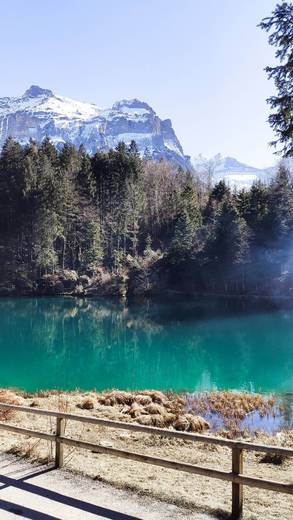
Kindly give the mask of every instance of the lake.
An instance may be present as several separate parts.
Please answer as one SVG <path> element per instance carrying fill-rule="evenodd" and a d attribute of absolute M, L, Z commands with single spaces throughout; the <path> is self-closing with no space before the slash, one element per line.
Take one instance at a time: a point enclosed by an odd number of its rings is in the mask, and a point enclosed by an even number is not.
<path fill-rule="evenodd" d="M 275 305 L 256 301 L 250 302 L 234 299 L 203 299 L 148 303 L 119 304 L 108 300 L 57 298 L 1 298 L 0 303 L 0 387 L 15 387 L 29 391 L 40 389 L 95 389 L 100 390 L 112 388 L 129 389 L 165 389 L 181 390 L 238 389 L 252 391 L 293 393 L 293 307 Z"/>

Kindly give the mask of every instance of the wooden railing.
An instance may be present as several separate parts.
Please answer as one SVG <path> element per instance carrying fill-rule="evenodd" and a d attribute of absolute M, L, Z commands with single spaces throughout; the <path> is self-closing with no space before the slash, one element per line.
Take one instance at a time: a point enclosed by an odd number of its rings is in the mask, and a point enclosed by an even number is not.
<path fill-rule="evenodd" d="M 22 412 L 47 416 L 56 418 L 56 434 L 51 434 L 19 427 L 4 422 L 0 423 L 0 429 L 8 431 L 12 433 L 21 434 L 54 442 L 56 446 L 55 463 L 57 469 L 64 465 L 63 446 L 69 446 L 76 447 L 120 457 L 198 475 L 227 481 L 232 483 L 232 518 L 235 520 L 241 517 L 243 509 L 243 485 L 289 494 L 293 495 L 293 483 L 284 483 L 247 476 L 243 474 L 243 451 L 265 452 L 293 458 L 293 449 L 257 444 L 253 444 L 246 442 L 223 439 L 219 437 L 175 431 L 129 423 L 120 422 L 88 416 L 8 404 L 0 403 L 0 408 Z M 67 420 L 77 421 L 107 427 L 127 430 L 161 436 L 182 439 L 195 442 L 202 442 L 227 447 L 232 450 L 232 467 L 230 472 L 149 456 L 128 451 L 99 445 L 71 438 L 65 436 L 65 424 Z"/>

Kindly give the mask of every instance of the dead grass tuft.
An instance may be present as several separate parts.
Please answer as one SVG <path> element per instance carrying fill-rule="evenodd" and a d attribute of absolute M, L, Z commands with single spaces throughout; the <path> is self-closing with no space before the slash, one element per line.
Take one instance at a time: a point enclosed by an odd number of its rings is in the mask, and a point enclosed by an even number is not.
<path fill-rule="evenodd" d="M 150 397 L 153 402 L 159 404 L 166 404 L 167 400 L 167 399 L 166 395 L 162 392 L 158 391 L 147 390 L 140 393 L 142 394 L 142 395 Z"/>
<path fill-rule="evenodd" d="M 24 393 L 24 397 L 33 397 L 44 398 L 48 398 L 54 395 L 60 395 L 62 391 L 58 390 L 39 390 L 34 393 L 35 394 L 29 393 L 26 396 Z"/>
<path fill-rule="evenodd" d="M 188 405 L 191 410 L 197 413 L 206 413 L 208 412 L 220 414 L 223 418 L 243 420 L 247 414 L 257 410 L 260 416 L 264 416 L 276 405 L 276 400 L 272 397 L 267 398 L 258 394 L 251 394 L 244 392 L 233 392 L 227 391 L 225 392 L 206 392 L 191 396 L 188 399 Z"/>
<path fill-rule="evenodd" d="M 261 418 L 267 415 L 274 416 L 277 406 L 276 399 L 272 397 L 268 397 L 257 394 L 242 392 L 220 391 L 214 392 L 205 392 L 188 396 L 187 401 L 187 409 L 191 412 L 203 416 L 213 414 L 219 417 L 223 423 L 223 429 L 221 434 L 230 438 L 234 438 L 240 435 L 245 436 L 250 433 L 241 427 L 241 422 L 249 413 L 257 412 Z"/>
<path fill-rule="evenodd" d="M 152 415 L 142 415 L 137 418 L 136 422 L 143 425 L 157 427 L 159 428 L 163 428 L 167 426 L 166 421 L 167 423 L 167 418 L 159 414 L 154 414 Z"/>
<path fill-rule="evenodd" d="M 106 392 L 98 396 L 98 402 L 103 405 L 108 406 L 114 406 L 120 404 L 124 405 L 128 405 L 130 406 L 134 401 L 134 397 L 132 393 L 121 391 L 117 391 L 113 390 L 115 391 Z"/>
<path fill-rule="evenodd" d="M 83 402 L 77 404 L 77 407 L 86 410 L 93 410 L 94 408 L 94 401 L 91 399 L 86 399 L 82 401 Z"/>
<path fill-rule="evenodd" d="M 159 391 L 151 390 L 136 392 L 113 391 L 114 390 L 97 396 L 98 403 L 102 406 L 104 415 L 105 413 L 110 419 L 135 422 L 143 425 L 162 428 L 173 428 L 181 431 L 200 432 L 209 428 L 208 423 L 202 418 L 186 412 L 185 407 L 186 402 L 182 397 L 170 392 L 165 394 Z"/>
<path fill-rule="evenodd" d="M 33 408 L 36 407 L 36 408 L 40 407 L 40 405 L 39 401 L 32 401 L 29 406 Z"/>
<path fill-rule="evenodd" d="M 126 413 L 130 415 L 133 418 L 139 417 L 141 415 L 145 413 L 145 411 L 143 407 L 138 404 L 139 403 L 134 402 L 129 408 L 124 410 L 127 410 L 123 413 Z"/>
<path fill-rule="evenodd" d="M 204 431 L 208 429 L 209 429 L 209 423 L 203 419 L 204 418 L 198 416 L 194 416 L 191 414 L 186 414 L 184 415 L 178 416 L 176 420 L 173 425 L 175 429 L 179 431 L 200 432 Z"/>
<path fill-rule="evenodd" d="M 274 453 L 267 453 L 258 461 L 261 463 L 265 463 L 277 465 L 281 465 L 287 460 L 286 456 L 280 454 Z"/>
<path fill-rule="evenodd" d="M 19 401 L 16 397 L 11 391 L 7 390 L 0 390 L 0 402 L 7 404 L 19 405 Z M 8 410 L 0 409 L 0 421 L 6 421 L 10 419 L 14 416 L 16 412 L 12 410 Z"/>
<path fill-rule="evenodd" d="M 57 407 L 58 411 L 65 413 L 68 413 L 70 409 L 70 406 L 69 399 L 60 394 L 57 398 Z"/>
<path fill-rule="evenodd" d="M 152 402 L 152 398 L 150 396 L 141 394 L 139 394 L 135 396 L 135 398 L 136 402 L 143 406 L 147 406 L 151 404 Z"/>
<path fill-rule="evenodd" d="M 167 413 L 165 408 L 162 405 L 154 403 L 151 403 L 145 407 L 145 411 L 149 414 L 154 415 L 158 414 L 163 416 Z"/>

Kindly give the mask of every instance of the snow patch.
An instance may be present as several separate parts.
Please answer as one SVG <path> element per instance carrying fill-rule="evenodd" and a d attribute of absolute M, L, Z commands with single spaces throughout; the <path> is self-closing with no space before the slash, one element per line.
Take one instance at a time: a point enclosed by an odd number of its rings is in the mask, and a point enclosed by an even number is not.
<path fill-rule="evenodd" d="M 33 85 L 20 97 L 8 97 L 0 98 L 0 146 L 5 140 L 10 135 L 23 144 L 27 143 L 30 137 L 42 142 L 46 135 L 56 144 L 68 142 L 77 147 L 82 143 L 90 153 L 98 149 L 115 148 L 120 141 L 130 144 L 132 140 L 136 141 L 139 151 L 142 156 L 147 148 L 154 158 L 161 157 L 176 162 L 185 168 L 189 166 L 170 123 L 162 122 L 150 106 L 146 103 L 136 99 L 117 101 L 111 108 L 103 109 L 94 104 L 77 101 L 63 96 L 55 95 L 49 90 Z"/>

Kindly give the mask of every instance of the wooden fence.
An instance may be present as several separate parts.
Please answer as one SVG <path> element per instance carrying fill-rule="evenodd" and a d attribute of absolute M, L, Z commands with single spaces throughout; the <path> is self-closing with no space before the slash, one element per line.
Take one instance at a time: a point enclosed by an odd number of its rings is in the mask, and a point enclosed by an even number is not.
<path fill-rule="evenodd" d="M 94 452 L 107 454 L 145 463 L 207 477 L 232 482 L 232 518 L 235 520 L 241 517 L 243 509 L 243 485 L 289 494 L 293 495 L 293 483 L 284 483 L 243 475 L 243 451 L 265 452 L 293 458 L 293 449 L 223 439 L 219 437 L 175 431 L 129 423 L 120 422 L 88 416 L 8 404 L 0 403 L 0 408 L 15 411 L 47 416 L 56 418 L 56 434 L 51 434 L 19 427 L 5 423 L 0 423 L 0 429 L 8 431 L 12 433 L 21 434 L 54 442 L 56 446 L 55 464 L 57 469 L 64 465 L 63 449 L 64 445 L 86 449 Z M 202 442 L 227 447 L 232 450 L 232 466 L 230 472 L 154 457 L 100 445 L 70 438 L 65 436 L 65 424 L 67 420 L 77 421 L 106 427 L 122 429 L 166 437 L 176 438 L 196 442 Z"/>

